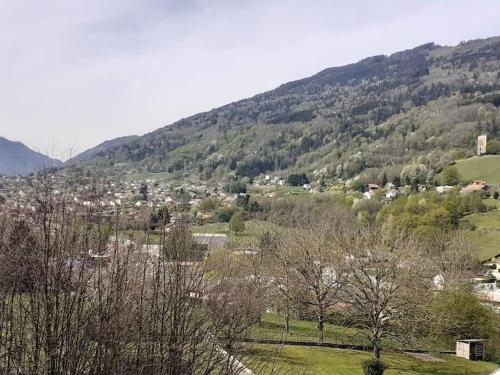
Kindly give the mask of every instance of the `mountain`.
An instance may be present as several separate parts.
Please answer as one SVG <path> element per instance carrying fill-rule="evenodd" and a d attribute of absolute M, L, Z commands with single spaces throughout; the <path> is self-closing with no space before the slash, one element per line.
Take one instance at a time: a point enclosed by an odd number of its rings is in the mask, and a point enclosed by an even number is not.
<path fill-rule="evenodd" d="M 74 157 L 65 162 L 69 164 L 76 162 L 80 162 L 88 160 L 94 157 L 111 149 L 125 144 L 135 140 L 139 138 L 139 136 L 133 135 L 131 136 L 127 136 L 121 137 L 106 141 L 94 147 L 82 152 Z"/>
<path fill-rule="evenodd" d="M 63 166 L 63 163 L 59 160 L 51 158 L 38 152 L 32 150 L 20 142 L 16 142 L 0 137 L 0 174 L 10 176 L 23 175 L 27 175 L 42 169 L 49 168 L 58 168 Z"/>
<path fill-rule="evenodd" d="M 326 69 L 310 77 L 284 84 L 274 90 L 189 117 L 101 153 L 86 162 L 114 173 L 160 172 L 169 178 L 198 178 L 204 180 L 217 180 L 231 176 L 251 178 L 260 174 L 276 171 L 280 173 L 303 172 L 326 178 L 350 178 L 360 174 L 368 180 L 396 179 L 405 165 L 413 163 L 425 164 L 432 175 L 455 160 L 474 154 L 476 135 L 486 133 L 491 138 L 500 136 L 500 36 L 486 39 L 469 41 L 450 48 L 431 43 L 387 56 L 374 56 L 349 65 Z"/>

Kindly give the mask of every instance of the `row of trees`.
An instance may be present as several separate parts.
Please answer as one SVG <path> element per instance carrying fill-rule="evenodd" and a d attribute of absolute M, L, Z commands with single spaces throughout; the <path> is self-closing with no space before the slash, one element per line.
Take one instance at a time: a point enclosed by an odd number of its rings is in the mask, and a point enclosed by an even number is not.
<path fill-rule="evenodd" d="M 283 314 L 287 333 L 291 316 L 297 315 L 317 320 L 318 342 L 324 342 L 324 327 L 326 321 L 357 328 L 359 333 L 365 337 L 373 349 L 375 359 L 374 366 L 380 366 L 381 348 L 388 342 L 401 348 L 417 345 L 440 347 L 450 347 L 456 339 L 467 337 L 493 337 L 495 320 L 493 312 L 479 303 L 467 281 L 477 270 L 477 264 L 471 256 L 471 243 L 461 234 L 436 231 L 429 237 L 413 237 L 406 232 L 372 224 L 360 224 L 355 215 L 348 209 L 333 209 L 329 206 L 306 205 L 291 212 L 286 218 L 279 218 L 274 230 L 264 234 L 260 242 L 261 251 L 258 262 L 263 279 L 270 281 L 264 284 L 269 301 Z M 463 326 L 463 311 L 474 311 L 475 315 L 467 314 L 470 326 Z M 454 298 L 458 296 L 467 304 L 452 303 Z M 441 309 L 441 305 L 447 305 L 447 311 Z"/>

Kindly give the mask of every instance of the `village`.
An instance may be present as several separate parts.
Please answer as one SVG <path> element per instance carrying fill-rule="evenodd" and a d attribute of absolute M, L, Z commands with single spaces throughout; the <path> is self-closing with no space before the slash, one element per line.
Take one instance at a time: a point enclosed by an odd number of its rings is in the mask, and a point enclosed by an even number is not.
<path fill-rule="evenodd" d="M 476 236 L 483 236 L 482 228 L 475 230 L 476 221 L 488 215 L 497 215 L 500 184 L 474 179 L 466 182 L 455 177 L 453 172 L 448 184 L 413 182 L 387 181 L 384 185 L 358 179 L 325 181 L 312 175 L 311 180 L 304 174 L 266 174 L 250 180 L 238 180 L 212 184 L 189 180 L 179 185 L 167 180 L 145 179 L 95 179 L 89 174 L 68 175 L 55 173 L 25 177 L 0 177 L 0 209 L 3 214 L 29 217 L 29 213 L 39 210 L 32 198 L 43 193 L 42 186 L 49 186 L 47 199 L 66 203 L 70 210 L 86 215 L 90 212 L 96 225 L 126 223 L 123 234 L 109 236 L 107 242 L 89 250 L 80 259 L 87 272 L 94 273 L 109 272 L 124 259 L 153 268 L 164 260 L 169 233 L 175 233 L 186 225 L 189 229 L 189 241 L 193 242 L 188 255 L 177 254 L 166 259 L 166 267 L 180 267 L 190 278 L 199 274 L 203 281 L 196 287 L 189 290 L 190 298 L 206 300 L 219 283 L 201 276 L 207 271 L 203 268 L 224 256 L 247 259 L 253 270 L 253 276 L 232 277 L 233 282 L 257 283 L 258 288 L 270 289 L 281 278 L 262 274 L 264 265 L 258 265 L 263 256 L 262 241 L 274 224 L 270 224 L 272 214 L 295 209 L 302 202 L 320 202 L 324 200 L 351 207 L 361 222 L 382 217 L 401 201 L 411 202 L 418 198 L 422 207 L 430 204 L 431 210 L 440 210 L 434 206 L 453 199 L 467 206 L 465 215 L 458 218 L 458 225 Z M 480 266 L 474 266 L 475 273 L 466 272 L 457 280 L 473 285 L 474 292 L 484 306 L 500 315 L 500 251 L 494 247 L 478 259 Z M 465 359 L 484 360 L 487 354 L 486 340 L 476 338 L 457 340 L 455 354 Z M 274 300 L 261 300 L 258 305 L 266 312 L 266 319 L 276 319 L 283 314 L 282 306 Z M 433 293 L 444 291 L 449 281 L 446 267 L 432 275 Z M 396 266 L 401 270 L 409 270 L 413 265 L 402 257 Z M 347 340 L 346 345 L 351 345 L 358 339 L 337 337 L 331 345 L 337 345 L 339 340 Z M 324 276 L 335 274 L 335 269 L 325 265 Z M 477 158 L 484 154 L 480 137 L 478 144 Z M 440 226 L 448 219 L 439 217 L 432 225 Z M 389 264 L 394 260 L 385 253 L 382 261 Z M 364 267 L 366 262 L 372 262 L 369 256 L 356 267 Z M 354 274 L 359 270 L 355 268 L 350 273 Z M 495 222 L 492 227 L 498 227 L 499 223 Z M 419 221 L 417 216 L 410 221 Z"/>
<path fill-rule="evenodd" d="M 316 197 L 324 195 L 341 196 L 348 200 L 354 208 L 363 201 L 372 201 L 384 205 L 415 192 L 420 193 L 434 191 L 441 196 L 457 190 L 460 195 L 475 195 L 491 203 L 496 201 L 499 196 L 499 184 L 490 184 L 485 181 L 475 180 L 463 185 L 439 184 L 431 186 L 427 184 L 406 185 L 400 186 L 391 181 L 382 186 L 372 182 L 364 184 L 355 179 L 346 181 L 336 180 L 329 183 L 319 179 L 311 181 L 304 175 L 285 176 L 278 174 L 266 174 L 249 181 L 241 181 L 211 184 L 192 181 L 177 184 L 164 180 L 147 179 L 143 180 L 101 180 L 97 183 L 89 177 L 84 184 L 80 175 L 80 182 L 73 187 L 68 188 L 68 175 L 52 174 L 47 176 L 52 187 L 52 194 L 63 196 L 68 203 L 81 207 L 99 207 L 101 217 L 111 220 L 118 212 L 130 223 L 130 229 L 140 231 L 144 229 L 144 221 L 148 221 L 152 213 L 166 206 L 168 213 L 167 230 L 178 221 L 189 221 L 193 229 L 195 241 L 209 251 L 228 249 L 235 252 L 251 252 L 256 250 L 251 247 L 246 247 L 237 241 L 238 235 L 228 230 L 231 217 L 237 210 L 260 212 L 265 202 L 285 200 L 290 197 Z M 28 177 L 0 177 L 0 206 L 3 213 L 16 212 L 20 209 L 30 209 L 30 198 L 36 194 L 35 176 Z M 497 252 L 491 253 L 490 257 L 483 258 L 482 272 L 474 280 L 476 290 L 483 302 L 491 304 L 500 313 L 500 247 Z M 486 154 L 486 136 L 479 136 L 478 141 L 477 156 Z M 161 250 L 159 244 L 149 244 L 144 247 L 146 253 L 158 255 Z M 94 261 L 109 261 L 110 254 L 90 254 Z M 436 275 L 435 282 L 439 287 L 440 275 Z M 153 228 L 153 233 L 157 231 L 162 228 Z"/>

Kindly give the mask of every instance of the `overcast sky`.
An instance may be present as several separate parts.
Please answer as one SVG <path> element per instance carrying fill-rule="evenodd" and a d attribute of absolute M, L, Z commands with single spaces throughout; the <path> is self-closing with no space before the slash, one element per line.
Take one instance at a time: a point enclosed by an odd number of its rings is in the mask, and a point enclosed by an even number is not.
<path fill-rule="evenodd" d="M 355 62 L 370 55 L 391 53 L 432 41 L 445 45 L 456 44 L 463 40 L 500 35 L 500 1 L 496 0 L 415 0 L 395 1 L 273 0 L 0 0 L 0 136 L 21 141 L 42 152 L 53 152 L 62 159 L 108 139 L 131 134 L 141 135 L 184 117 L 271 89 L 285 82 L 311 75 L 325 68 Z"/>

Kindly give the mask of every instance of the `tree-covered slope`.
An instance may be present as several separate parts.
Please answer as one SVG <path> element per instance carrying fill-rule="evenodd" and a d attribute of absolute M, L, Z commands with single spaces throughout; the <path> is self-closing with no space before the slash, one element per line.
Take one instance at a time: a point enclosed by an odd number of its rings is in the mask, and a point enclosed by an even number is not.
<path fill-rule="evenodd" d="M 169 172 L 174 176 L 192 176 L 209 179 L 232 175 L 253 177 L 261 173 L 279 170 L 313 172 L 330 177 L 348 178 L 363 173 L 375 176 L 399 174 L 402 166 L 410 162 L 424 163 L 436 171 L 455 159 L 471 155 L 474 149 L 476 135 L 486 132 L 492 137 L 500 135 L 500 37 L 466 42 L 454 47 L 442 47 L 431 43 L 388 56 L 374 56 L 346 66 L 326 69 L 311 77 L 285 84 L 274 90 L 187 118 L 101 153 L 89 162 L 103 167 L 123 171 Z"/>
<path fill-rule="evenodd" d="M 107 152 L 109 150 L 131 142 L 139 138 L 139 136 L 133 135 L 131 136 L 126 136 L 117 138 L 110 140 L 105 141 L 94 147 L 86 150 L 78 154 L 67 161 L 66 160 L 66 164 L 70 164 L 76 162 L 80 162 L 88 160 L 99 155 L 99 154 Z"/>

